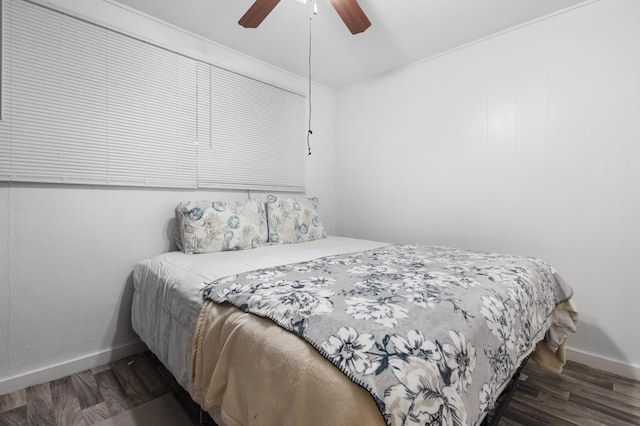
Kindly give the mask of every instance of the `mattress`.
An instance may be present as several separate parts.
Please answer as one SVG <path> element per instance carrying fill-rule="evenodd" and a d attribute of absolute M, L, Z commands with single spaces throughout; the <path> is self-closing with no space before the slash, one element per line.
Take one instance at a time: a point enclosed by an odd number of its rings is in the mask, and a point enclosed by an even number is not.
<path fill-rule="evenodd" d="M 306 261 L 325 256 L 349 253 L 381 247 L 388 244 L 379 242 L 341 237 L 328 237 L 323 239 L 302 243 L 265 246 L 251 250 L 220 252 L 194 255 L 187 255 L 181 252 L 169 252 L 138 262 L 133 270 L 134 290 L 132 310 L 133 329 L 173 375 L 181 386 L 188 390 L 192 388 L 190 376 L 191 355 L 195 328 L 203 302 L 203 290 L 206 284 L 216 279 L 261 268 Z"/>
<path fill-rule="evenodd" d="M 257 249 L 193 255 L 171 252 L 138 262 L 134 269 L 133 328 L 192 398 L 220 424 L 231 426 L 274 424 L 396 424 L 409 415 L 404 402 L 382 400 L 382 395 L 400 396 L 408 401 L 410 394 L 374 391 L 374 385 L 362 382 L 353 371 L 345 371 L 318 348 L 318 343 L 296 337 L 289 328 L 267 315 L 251 314 L 250 306 L 273 307 L 279 313 L 290 311 L 293 301 L 307 293 L 298 289 L 305 286 L 336 285 L 334 294 L 349 295 L 349 301 L 369 306 L 371 301 L 357 296 L 363 291 L 378 292 L 376 283 L 384 283 L 385 291 L 427 291 L 422 295 L 407 294 L 402 297 L 423 308 L 440 304 L 440 298 L 452 306 L 438 321 L 418 319 L 417 324 L 434 324 L 427 335 L 440 325 L 449 329 L 442 341 L 450 338 L 453 343 L 438 344 L 440 356 L 434 356 L 439 374 L 427 365 L 420 371 L 440 376 L 443 388 L 435 396 L 473 381 L 465 375 L 449 372 L 454 347 L 472 353 L 457 332 L 452 334 L 452 313 L 465 319 L 484 318 L 491 334 L 498 338 L 499 348 L 493 351 L 484 338 L 474 344 L 489 360 L 490 369 L 476 368 L 490 373 L 489 382 L 473 380 L 481 390 L 474 393 L 469 419 L 461 417 L 462 423 L 478 424 L 515 371 L 517 366 L 550 327 L 534 356 L 542 349 L 548 351 L 548 366 L 557 359 L 559 369 L 564 361 L 563 341 L 575 330 L 575 308 L 570 300 L 571 290 L 549 265 L 540 260 L 440 247 L 422 248 L 340 237 L 329 237 L 309 242 L 266 246 Z M 382 364 L 375 371 L 376 376 L 391 365 L 398 381 L 406 376 L 397 360 L 413 363 L 415 356 L 404 357 L 404 340 L 409 351 L 419 340 L 412 324 L 408 332 L 386 337 L 365 355 Z M 254 289 L 241 284 L 246 279 L 260 281 L 260 292 L 278 294 L 281 285 L 295 285 L 295 296 L 282 299 L 284 310 L 270 300 L 253 299 Z M 455 284 L 464 295 L 481 282 L 488 284 L 486 295 L 469 299 L 480 311 L 465 311 L 454 293 L 448 295 L 437 289 Z M 367 273 L 366 290 L 358 286 L 363 283 L 356 279 L 351 287 L 343 287 L 353 276 L 340 275 L 328 265 L 359 265 L 367 255 L 376 261 L 356 266 L 349 274 Z M 375 322 L 390 320 L 380 314 L 391 302 L 383 297 L 373 310 L 351 312 L 366 321 L 365 313 Z M 203 301 L 213 293 L 239 297 L 246 290 L 249 301 Z M 509 365 L 507 349 L 523 346 L 524 350 Z M 516 311 L 531 311 L 518 328 L 514 328 Z M 408 306 L 400 306 L 391 317 L 407 318 Z M 514 299 L 514 309 L 501 308 L 500 302 Z M 458 408 L 447 402 L 447 412 L 457 418 Z M 343 337 L 342 328 L 336 333 L 349 346 L 353 336 Z M 421 276 L 430 284 L 423 288 L 419 285 Z M 503 295 L 495 285 L 510 287 Z M 408 385 L 414 384 L 413 375 L 407 372 Z M 306 280 L 294 274 L 315 274 Z M 337 354 L 346 358 L 354 355 L 348 351 Z M 291 317 L 291 323 L 297 326 L 304 323 Z M 386 348 L 393 337 L 395 350 Z M 362 336 L 385 335 L 367 331 Z M 396 265 L 390 269 L 378 260 Z M 294 308 L 295 313 L 304 314 L 307 310 Z M 364 375 L 373 375 L 374 369 L 368 368 Z M 393 412 L 383 411 L 385 406 L 392 407 Z M 434 251 L 427 256 L 419 250 Z M 334 342 L 332 334 L 324 342 Z M 279 278 L 292 273 L 292 279 Z M 401 389 L 392 383 L 389 389 Z M 351 308 L 341 309 L 349 315 Z"/>

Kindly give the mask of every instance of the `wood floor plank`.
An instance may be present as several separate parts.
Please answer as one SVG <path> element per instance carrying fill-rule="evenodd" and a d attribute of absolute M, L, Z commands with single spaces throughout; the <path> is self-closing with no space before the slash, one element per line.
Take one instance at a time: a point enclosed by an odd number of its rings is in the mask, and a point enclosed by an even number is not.
<path fill-rule="evenodd" d="M 503 416 L 500 420 L 499 422 L 499 426 L 524 426 L 523 424 L 509 418 Z"/>
<path fill-rule="evenodd" d="M 523 394 L 527 394 L 530 396 L 535 398 L 538 394 L 540 390 L 526 381 L 520 381 L 518 384 L 518 388 L 517 392 Z"/>
<path fill-rule="evenodd" d="M 615 382 L 613 386 L 613 391 L 618 395 L 620 394 L 625 395 L 639 402 L 640 404 L 640 382 L 636 382 L 636 384 L 623 383 L 619 383 Z"/>
<path fill-rule="evenodd" d="M 526 426 L 553 426 L 557 425 L 570 426 L 579 426 L 570 422 L 566 422 L 559 418 L 549 413 L 539 411 L 530 407 L 514 397 L 510 402 L 508 408 L 503 417 Z"/>
<path fill-rule="evenodd" d="M 111 363 L 112 370 L 125 391 L 128 398 L 134 407 L 141 405 L 154 399 L 152 394 L 138 375 L 134 367 L 128 364 L 133 360 L 128 358 L 123 360 Z"/>
<path fill-rule="evenodd" d="M 582 426 L 598 426 L 607 425 L 630 426 L 633 424 L 615 418 L 575 402 L 559 400 L 555 398 L 548 398 L 543 396 L 532 400 L 518 399 L 519 402 L 538 412 L 543 412 L 567 422 L 573 423 Z"/>
<path fill-rule="evenodd" d="M 122 412 L 133 408 L 133 404 L 129 401 L 125 391 L 110 368 L 95 375 L 100 391 L 104 398 L 107 406 L 112 416 L 119 414 Z"/>
<path fill-rule="evenodd" d="M 88 408 L 82 410 L 82 414 L 85 420 L 88 425 L 92 425 L 112 417 L 106 402 L 102 402 Z"/>
<path fill-rule="evenodd" d="M 592 384 L 607 390 L 613 390 L 613 379 L 605 375 L 595 375 L 591 373 L 577 369 L 572 369 L 571 367 L 567 367 L 563 369 L 563 375 L 568 377 L 572 377 L 581 381 Z"/>
<path fill-rule="evenodd" d="M 23 426 L 28 424 L 27 408 L 26 404 L 17 408 L 0 413 L 0 426 Z"/>
<path fill-rule="evenodd" d="M 625 383 L 629 385 L 637 387 L 640 383 L 639 381 L 612 373 L 600 370 L 581 364 L 571 361 L 567 361 L 564 369 L 567 370 L 579 371 L 589 375 L 606 377 L 610 378 L 613 382 L 618 383 Z"/>
<path fill-rule="evenodd" d="M 26 389 L 27 405 L 27 416 L 29 424 L 33 425 L 52 426 L 56 425 L 51 394 L 50 383 L 45 383 L 36 386 L 32 386 Z"/>
<path fill-rule="evenodd" d="M 26 391 L 27 390 L 23 389 L 9 394 L 0 395 L 0 414 L 26 405 Z"/>
<path fill-rule="evenodd" d="M 564 374 L 559 375 L 540 368 L 531 371 L 530 380 L 539 388 L 544 389 L 550 393 L 566 393 L 567 395 L 574 394 L 580 395 L 589 398 L 597 398 L 601 400 L 605 400 L 615 405 L 620 404 L 627 406 L 632 406 L 636 408 L 640 408 L 640 400 L 626 394 L 622 394 L 616 393 L 612 390 L 608 390 L 601 387 Z"/>
<path fill-rule="evenodd" d="M 136 371 L 138 375 L 142 380 L 149 391 L 152 392 L 155 397 L 163 395 L 169 392 L 169 388 L 167 383 L 157 371 L 150 358 L 144 354 L 142 354 L 136 357 L 132 366 Z"/>
<path fill-rule="evenodd" d="M 622 407 L 617 404 L 613 405 L 611 400 L 607 401 L 596 401 L 592 398 L 588 398 L 575 394 L 571 394 L 570 401 L 584 407 L 588 407 L 599 412 L 633 425 L 640 425 L 640 416 L 630 411 L 635 407 L 630 406 Z"/>
<path fill-rule="evenodd" d="M 558 383 L 553 381 L 553 378 L 547 378 L 547 380 L 543 380 L 538 377 L 534 374 L 529 376 L 527 381 L 527 385 L 537 390 L 538 393 L 543 392 L 550 395 L 554 395 L 556 398 L 568 401 L 571 393 L 568 389 Z"/>
<path fill-rule="evenodd" d="M 570 399 L 580 398 L 583 400 L 588 400 L 596 402 L 601 405 L 619 411 L 633 415 L 640 418 L 640 401 L 627 395 L 620 395 L 615 392 L 604 392 L 597 390 L 580 389 L 572 393 Z"/>
<path fill-rule="evenodd" d="M 74 386 L 73 386 L 71 377 L 69 376 L 56 380 L 51 382 L 51 392 L 55 418 L 58 425 L 79 426 L 86 426 L 87 424 L 82 414 L 81 409 Z"/>
<path fill-rule="evenodd" d="M 95 375 L 97 374 L 111 369 L 111 365 L 110 364 L 106 364 L 101 366 L 95 367 L 90 370 L 93 375 Z"/>
<path fill-rule="evenodd" d="M 91 370 L 86 370 L 71 376 L 71 380 L 77 396 L 81 409 L 85 409 L 105 401 L 100 391 L 94 376 Z"/>

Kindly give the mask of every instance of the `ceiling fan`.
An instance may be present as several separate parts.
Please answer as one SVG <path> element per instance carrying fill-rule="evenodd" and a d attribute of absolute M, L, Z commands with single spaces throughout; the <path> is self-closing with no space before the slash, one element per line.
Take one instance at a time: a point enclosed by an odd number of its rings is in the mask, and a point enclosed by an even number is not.
<path fill-rule="evenodd" d="M 332 5 L 353 35 L 357 34 L 365 31 L 371 24 L 369 20 L 357 2 L 357 0 L 329 0 Z M 281 0 L 256 0 L 238 22 L 241 25 L 246 28 L 257 28 L 278 3 Z M 306 0 L 301 2 L 306 3 Z"/>

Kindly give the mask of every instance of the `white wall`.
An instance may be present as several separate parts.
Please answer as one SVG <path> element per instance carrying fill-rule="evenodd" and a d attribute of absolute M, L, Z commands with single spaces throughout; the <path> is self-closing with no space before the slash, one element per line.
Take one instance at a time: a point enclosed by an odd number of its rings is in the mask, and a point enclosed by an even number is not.
<path fill-rule="evenodd" d="M 0 183 L 0 394 L 68 374 L 140 350 L 139 340 L 130 326 L 130 306 L 132 295 L 131 273 L 135 262 L 174 248 L 170 238 L 173 222 L 173 209 L 178 202 L 191 199 L 218 199 L 233 200 L 259 197 L 260 193 L 201 191 Z M 77 13 L 209 62 L 223 65 L 290 89 L 306 92 L 306 81 L 108 2 L 100 0 L 58 0 L 53 3 Z M 334 232 L 334 92 L 319 86 L 313 86 L 314 135 L 312 141 L 313 155 L 307 159 L 307 194 L 320 197 L 324 223 L 330 233 Z"/>
<path fill-rule="evenodd" d="M 376 79 L 347 88 L 338 93 L 336 128 L 337 182 L 336 209 L 338 234 L 388 241 L 429 243 L 536 256 L 549 261 L 573 287 L 580 317 L 579 332 L 568 343 L 576 351 L 620 363 L 628 371 L 640 372 L 637 304 L 640 299 L 640 284 L 636 266 L 640 257 L 640 21 L 640 3 L 636 0 L 602 0 L 506 33 Z"/>

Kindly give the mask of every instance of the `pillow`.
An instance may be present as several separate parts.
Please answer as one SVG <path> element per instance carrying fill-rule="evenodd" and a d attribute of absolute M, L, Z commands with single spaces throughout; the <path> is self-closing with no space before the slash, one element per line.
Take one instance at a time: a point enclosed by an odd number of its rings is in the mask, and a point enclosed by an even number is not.
<path fill-rule="evenodd" d="M 183 251 L 187 254 L 249 249 L 261 246 L 268 239 L 265 207 L 262 200 L 256 199 L 252 200 L 231 202 L 221 201 L 194 201 L 180 203 L 177 208 L 180 218 L 175 220 L 182 231 L 182 239 Z"/>
<path fill-rule="evenodd" d="M 269 242 L 273 244 L 281 244 L 294 243 L 314 240 L 326 237 L 326 232 L 321 222 L 320 213 L 319 202 L 317 198 L 279 198 L 270 194 L 267 198 L 267 219 L 269 230 Z"/>
<path fill-rule="evenodd" d="M 183 214 L 182 212 L 183 206 L 187 205 L 190 202 L 181 202 L 176 206 L 175 211 L 175 223 L 173 235 L 178 250 L 183 251 L 182 233 L 183 235 Z"/>

